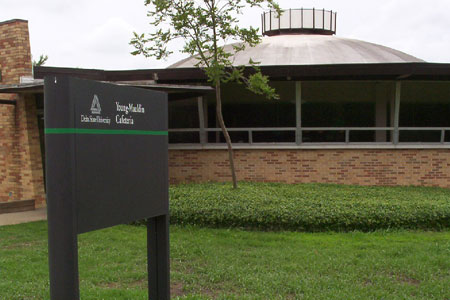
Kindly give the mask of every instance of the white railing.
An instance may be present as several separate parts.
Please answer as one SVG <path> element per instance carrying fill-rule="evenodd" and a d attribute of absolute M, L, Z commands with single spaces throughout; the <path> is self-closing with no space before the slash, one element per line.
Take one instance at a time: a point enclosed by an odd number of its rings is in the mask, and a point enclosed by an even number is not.
<path fill-rule="evenodd" d="M 332 34 L 336 33 L 336 21 L 337 13 L 335 12 L 323 9 L 307 9 L 302 8 L 298 9 L 294 9 L 282 10 L 280 16 L 275 10 L 271 10 L 262 14 L 262 33 L 270 35 L 271 32 L 280 31 L 310 30 L 319 30 L 326 31 Z"/>
<path fill-rule="evenodd" d="M 347 144 L 352 143 L 350 133 L 357 131 L 371 131 L 375 132 L 379 131 L 390 132 L 390 141 L 382 142 L 384 143 L 388 142 L 394 144 L 403 143 L 400 141 L 401 133 L 404 132 L 419 131 L 440 132 L 440 139 L 434 142 L 424 142 L 427 143 L 435 143 L 446 144 L 446 132 L 450 131 L 450 127 L 398 127 L 398 130 L 394 127 L 303 127 L 299 128 L 293 127 L 261 127 L 257 128 L 251 127 L 245 128 L 228 128 L 229 133 L 238 132 L 246 132 L 248 136 L 248 144 L 253 145 L 251 144 L 266 143 L 264 142 L 254 142 L 254 138 L 253 134 L 256 132 L 293 132 L 295 135 L 295 142 L 291 142 L 291 144 L 305 144 L 309 142 L 304 139 L 304 133 L 317 131 L 324 132 L 343 132 L 344 134 L 342 141 L 328 142 L 326 143 L 343 143 Z M 177 129 L 169 129 L 169 139 L 172 132 L 173 133 L 194 133 L 198 134 L 198 139 L 200 144 L 216 144 L 220 138 L 214 139 L 208 139 L 208 132 L 215 132 L 219 134 L 221 133 L 221 128 L 179 128 Z M 363 143 L 381 143 L 376 141 L 376 134 L 373 141 L 365 142 Z M 215 139 L 215 143 L 211 141 Z"/>

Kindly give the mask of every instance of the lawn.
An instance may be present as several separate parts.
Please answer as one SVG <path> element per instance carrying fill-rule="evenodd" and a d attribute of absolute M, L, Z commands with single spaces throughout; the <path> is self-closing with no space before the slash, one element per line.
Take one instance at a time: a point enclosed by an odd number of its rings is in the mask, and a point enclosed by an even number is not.
<path fill-rule="evenodd" d="M 450 232 L 447 228 L 439 232 L 425 231 L 376 231 L 368 233 L 356 232 L 339 233 L 335 232 L 321 233 L 244 231 L 237 229 L 218 229 L 171 225 L 171 274 L 172 296 L 178 299 L 372 299 L 450 299 Z M 123 225 L 79 235 L 79 252 L 81 299 L 146 299 L 146 227 Z M 26 224 L 0 227 L 0 299 L 10 300 L 21 299 L 48 299 L 47 230 L 46 221 Z"/>

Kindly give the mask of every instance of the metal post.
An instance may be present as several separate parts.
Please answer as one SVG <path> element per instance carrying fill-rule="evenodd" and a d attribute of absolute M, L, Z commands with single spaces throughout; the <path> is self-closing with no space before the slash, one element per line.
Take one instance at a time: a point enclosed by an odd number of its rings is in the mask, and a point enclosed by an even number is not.
<path fill-rule="evenodd" d="M 77 241 L 78 228 L 77 221 L 76 194 L 74 169 L 76 169 L 75 136 L 66 134 L 50 135 L 45 135 L 45 146 L 47 155 L 46 166 L 46 171 L 48 231 L 48 251 L 50 286 L 50 300 L 57 300 L 62 299 L 69 300 L 79 300 L 78 248 Z M 63 103 L 53 100 L 67 98 L 68 80 L 57 81 L 56 78 L 45 78 L 45 115 L 54 117 L 45 119 L 45 128 L 60 127 L 70 128 L 74 126 L 74 120 L 60 111 L 67 112 L 74 106 L 72 98 Z M 23 97 L 18 101 L 24 101 Z"/>
<path fill-rule="evenodd" d="M 313 8 L 313 29 L 315 29 L 316 28 L 315 23 L 315 8 Z"/>
<path fill-rule="evenodd" d="M 296 81 L 295 84 L 295 90 L 296 110 L 296 133 L 295 140 L 298 145 L 302 143 L 301 116 L 301 108 L 302 88 L 301 81 Z"/>
<path fill-rule="evenodd" d="M 280 13 L 279 15 L 277 11 L 278 16 L 278 29 L 280 32 L 281 28 L 281 15 Z"/>
<path fill-rule="evenodd" d="M 249 144 L 253 144 L 253 139 L 252 132 L 250 129 L 248 132 L 249 142 Z"/>
<path fill-rule="evenodd" d="M 325 29 L 325 9 L 323 9 L 323 29 Z"/>
<path fill-rule="evenodd" d="M 169 218 L 168 215 L 163 215 L 148 219 L 147 226 L 148 275 L 149 300 L 170 300 L 170 289 L 169 256 L 169 227 L 168 222 Z"/>
<path fill-rule="evenodd" d="M 48 228 L 50 287 L 50 299 L 55 300 L 61 299 L 74 300 L 79 300 L 78 255 L 76 224 L 74 220 L 74 211 L 72 207 L 73 203 L 70 201 L 61 201 L 57 204 L 53 203 L 48 206 Z M 61 199 L 54 198 L 50 201 L 56 201 Z M 60 181 L 65 179 L 58 178 Z"/>
<path fill-rule="evenodd" d="M 272 10 L 270 10 L 269 13 L 269 27 L 270 25 L 269 31 L 273 30 L 272 29 Z"/>
<path fill-rule="evenodd" d="M 394 144 L 398 144 L 399 142 L 399 113 L 400 109 L 401 91 L 401 82 L 397 80 L 395 87 L 395 99 L 394 118 Z"/>
<path fill-rule="evenodd" d="M 291 31 L 292 27 L 292 10 L 290 7 L 289 12 L 289 28 Z"/>
<path fill-rule="evenodd" d="M 301 8 L 301 29 L 303 29 L 303 14 L 304 16 L 303 12 L 303 8 Z"/>
<path fill-rule="evenodd" d="M 199 134 L 200 144 L 205 144 L 207 140 L 206 138 L 205 123 L 204 114 L 204 110 L 203 97 L 198 97 L 197 100 L 198 109 L 199 121 L 199 130 L 200 130 Z"/>
<path fill-rule="evenodd" d="M 335 22 L 334 26 L 335 24 L 334 28 L 334 32 L 336 35 L 337 30 L 336 29 L 337 23 L 336 18 L 337 20 L 337 13 L 335 13 L 334 23 Z"/>
<path fill-rule="evenodd" d="M 330 14 L 330 29 L 332 32 L 332 28 L 333 26 L 332 27 L 333 19 L 333 12 L 331 9 Z"/>
<path fill-rule="evenodd" d="M 261 26 L 262 24 L 261 31 L 262 35 L 264 35 L 264 12 L 261 16 Z"/>
<path fill-rule="evenodd" d="M 445 129 L 442 129 L 441 132 L 441 143 L 444 144 L 445 142 Z"/>
<path fill-rule="evenodd" d="M 263 16 L 263 21 L 264 35 L 266 31 L 267 31 L 266 26 L 266 14 L 268 13 L 264 13 L 263 15 L 264 17 Z"/>
<path fill-rule="evenodd" d="M 349 135 L 349 131 L 347 128 L 345 131 L 345 143 L 349 143 L 350 139 Z"/>

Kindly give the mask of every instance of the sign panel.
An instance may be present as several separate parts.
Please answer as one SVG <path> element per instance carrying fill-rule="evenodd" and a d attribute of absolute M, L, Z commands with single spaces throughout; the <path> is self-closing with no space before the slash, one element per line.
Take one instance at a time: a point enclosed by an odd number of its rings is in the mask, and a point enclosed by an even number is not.
<path fill-rule="evenodd" d="M 167 136 L 167 95 L 163 93 L 84 80 L 64 78 L 53 79 L 46 81 L 46 97 L 57 97 L 57 106 L 67 105 L 64 111 L 73 116 L 73 120 L 68 120 L 68 114 L 55 112 L 47 114 L 45 131 L 47 139 L 54 139 L 61 135 L 72 135 L 73 141 L 64 148 L 56 150 L 73 152 L 73 175 L 77 221 L 77 232 L 80 233 L 168 213 Z M 46 109 L 52 109 L 51 103 L 46 103 Z M 65 91 L 60 86 L 67 86 L 69 90 Z M 55 187 L 49 185 L 47 190 L 51 190 Z M 49 169 L 47 174 L 51 175 L 53 170 Z M 57 94 L 52 95 L 51 89 Z"/>
<path fill-rule="evenodd" d="M 149 222 L 149 237 L 155 236 L 148 244 L 153 260 L 150 264 L 149 273 L 153 273 L 154 288 L 149 292 L 159 299 L 164 299 L 168 283 L 168 169 L 167 97 L 165 93 L 65 77 L 47 77 L 45 81 L 45 117 L 46 161 L 49 237 L 49 257 L 52 299 L 78 299 L 79 295 L 73 296 L 68 291 L 78 292 L 77 234 L 142 219 L 152 218 Z"/>

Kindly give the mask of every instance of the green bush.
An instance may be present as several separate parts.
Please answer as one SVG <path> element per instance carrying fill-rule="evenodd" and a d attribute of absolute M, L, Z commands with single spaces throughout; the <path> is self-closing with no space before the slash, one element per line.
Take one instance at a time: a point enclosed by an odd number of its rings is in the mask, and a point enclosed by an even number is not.
<path fill-rule="evenodd" d="M 369 231 L 379 229 L 430 229 L 437 230 L 450 227 L 450 190 L 438 188 L 412 187 L 368 187 L 341 185 L 309 184 L 248 183 L 240 182 L 238 190 L 233 190 L 230 185 L 217 183 L 176 185 L 170 188 L 170 220 L 172 224 L 185 224 L 215 227 L 237 227 L 272 230 L 325 231 L 329 230 L 340 231 L 356 230 Z"/>

